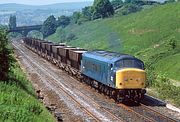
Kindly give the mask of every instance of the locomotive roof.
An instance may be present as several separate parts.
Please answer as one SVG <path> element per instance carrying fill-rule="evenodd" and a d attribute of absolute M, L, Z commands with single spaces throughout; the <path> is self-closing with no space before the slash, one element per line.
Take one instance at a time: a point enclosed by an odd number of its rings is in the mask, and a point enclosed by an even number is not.
<path fill-rule="evenodd" d="M 89 51 L 85 53 L 84 54 L 89 57 L 105 61 L 115 62 L 122 59 L 135 59 L 140 60 L 138 59 L 133 56 L 126 54 L 119 53 L 107 51 L 102 51 L 96 50 L 94 51 Z"/>

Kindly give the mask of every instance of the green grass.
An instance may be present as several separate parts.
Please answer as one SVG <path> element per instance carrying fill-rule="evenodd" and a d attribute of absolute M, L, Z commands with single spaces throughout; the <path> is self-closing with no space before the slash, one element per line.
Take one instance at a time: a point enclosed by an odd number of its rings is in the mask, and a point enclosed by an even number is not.
<path fill-rule="evenodd" d="M 13 68 L 11 73 L 10 74 L 10 81 L 6 82 L 0 82 L 0 122 L 54 122 L 55 120 L 53 117 L 43 105 L 36 99 L 34 90 L 30 82 L 30 81 L 27 80 L 25 75 L 17 64 L 16 64 L 15 68 Z"/>
<path fill-rule="evenodd" d="M 160 71 L 166 74 L 167 74 L 167 76 L 173 79 L 176 79 L 180 81 L 180 75 L 177 74 L 180 74 L 180 53 L 177 54 L 173 55 L 171 55 L 169 56 L 164 58 L 161 60 L 157 62 L 155 66 L 157 71 Z M 166 65 L 165 67 L 163 66 L 165 63 Z"/>
<path fill-rule="evenodd" d="M 152 92 L 153 91 L 147 92 L 150 94 L 163 100 L 167 100 L 166 101 L 171 103 L 179 107 L 180 107 L 180 87 L 172 85 L 172 82 L 164 75 L 159 74 L 158 76 L 157 74 L 155 81 L 154 79 L 151 86 L 151 90 L 156 90 Z"/>

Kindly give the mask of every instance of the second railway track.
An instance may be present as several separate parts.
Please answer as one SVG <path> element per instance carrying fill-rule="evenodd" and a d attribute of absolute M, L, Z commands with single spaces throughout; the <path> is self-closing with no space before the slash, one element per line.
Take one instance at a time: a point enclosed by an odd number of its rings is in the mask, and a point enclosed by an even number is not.
<path fill-rule="evenodd" d="M 121 107 L 122 107 L 128 111 L 133 113 L 140 117 L 145 118 L 143 119 L 147 122 L 179 122 L 176 120 L 171 118 L 164 115 L 159 112 L 158 112 L 147 106 L 143 104 L 140 104 L 132 106 L 128 106 L 124 104 L 120 103 L 121 104 L 117 104 Z M 131 104 L 135 104 L 137 103 L 133 103 Z"/>

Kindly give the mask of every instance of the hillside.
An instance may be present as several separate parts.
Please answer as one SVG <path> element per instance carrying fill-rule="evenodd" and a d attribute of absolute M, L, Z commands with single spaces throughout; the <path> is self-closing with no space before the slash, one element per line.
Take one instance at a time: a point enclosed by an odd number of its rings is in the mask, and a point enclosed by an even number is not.
<path fill-rule="evenodd" d="M 88 22 L 81 25 L 71 25 L 62 30 L 61 28 L 58 28 L 56 33 L 47 38 L 50 40 L 58 41 L 61 37 L 59 36 L 63 34 L 66 36 L 70 34 L 74 34 L 77 39 L 66 43 L 70 45 L 81 47 L 88 49 L 102 49 L 126 53 L 134 55 L 145 61 L 146 64 L 149 64 L 154 67 L 154 70 L 160 74 L 166 75 L 168 78 L 180 81 L 180 76 L 177 74 L 180 74 L 180 61 L 179 63 L 180 55 L 180 22 L 179 24 L 180 16 L 180 3 L 173 3 L 169 4 L 158 6 L 139 12 L 125 16 L 122 16 Z M 175 42 L 175 47 L 173 50 L 171 41 Z"/>

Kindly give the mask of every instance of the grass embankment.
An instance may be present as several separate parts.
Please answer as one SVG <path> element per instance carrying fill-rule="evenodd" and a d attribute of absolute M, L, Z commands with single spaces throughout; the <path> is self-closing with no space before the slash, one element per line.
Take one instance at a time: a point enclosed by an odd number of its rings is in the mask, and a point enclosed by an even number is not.
<path fill-rule="evenodd" d="M 7 122 L 5 121 L 12 122 L 51 122 L 55 121 L 55 120 L 51 114 L 46 109 L 36 98 L 34 90 L 30 82 L 30 81 L 27 80 L 25 75 L 20 68 L 18 64 L 17 63 L 14 69 L 12 69 L 12 73 L 10 75 L 10 81 L 8 82 L 0 82 L 0 121 L 3 122 Z"/>
<path fill-rule="evenodd" d="M 70 45 L 81 47 L 88 49 L 101 49 L 131 54 L 136 56 L 143 60 L 146 64 L 146 65 L 150 87 L 154 88 L 160 93 L 155 95 L 161 98 L 172 101 L 180 106 L 180 88 L 172 85 L 169 79 L 173 79 L 173 81 L 180 83 L 180 46 L 180 2 L 175 3 L 167 4 L 154 7 L 132 14 L 126 16 L 122 16 L 88 22 L 81 25 L 70 25 L 63 30 L 58 28 L 56 33 L 48 37 L 49 40 L 59 41 L 61 39 L 62 35 L 67 36 L 73 33 L 76 37 L 76 39 L 66 43 Z"/>

